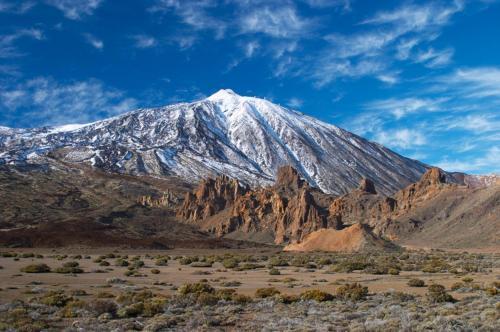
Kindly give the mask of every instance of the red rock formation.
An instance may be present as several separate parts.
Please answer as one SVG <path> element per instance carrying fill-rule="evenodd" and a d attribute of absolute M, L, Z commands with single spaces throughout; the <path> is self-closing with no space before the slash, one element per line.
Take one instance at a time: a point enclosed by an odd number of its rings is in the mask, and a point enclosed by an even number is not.
<path fill-rule="evenodd" d="M 373 194 L 377 194 L 376 189 L 375 191 L 375 186 L 374 182 L 369 179 L 365 178 L 363 178 L 360 183 L 358 190 L 368 193 Z"/>
<path fill-rule="evenodd" d="M 309 186 L 307 182 L 301 179 L 297 171 L 290 166 L 279 168 L 276 182 L 274 186 L 251 191 L 247 190 L 238 190 L 232 195 L 235 186 L 229 186 L 231 195 L 227 195 L 228 190 L 227 182 L 234 181 L 224 177 L 220 177 L 215 180 L 203 181 L 195 192 L 187 196 L 183 205 L 178 211 L 178 216 L 190 222 L 197 222 L 202 228 L 220 236 L 236 231 L 247 233 L 267 232 L 273 234 L 275 243 L 294 242 L 299 241 L 307 234 L 318 229 L 326 227 L 339 227 L 336 218 L 329 218 L 327 209 L 316 202 L 315 195 L 328 196 Z M 218 190 L 214 188 L 224 188 L 224 190 Z"/>
<path fill-rule="evenodd" d="M 378 195 L 373 182 L 368 179 L 362 179 L 358 189 L 340 197 L 335 198 L 309 186 L 292 167 L 287 166 L 279 169 L 276 183 L 272 187 L 250 190 L 242 186 L 236 181 L 223 176 L 216 179 L 203 181 L 195 192 L 187 195 L 183 205 L 178 211 L 178 216 L 201 227 L 219 236 L 223 236 L 235 232 L 242 234 L 270 234 L 276 244 L 299 243 L 309 234 L 325 228 L 338 230 L 360 223 L 370 228 L 377 236 L 386 235 L 396 237 L 389 229 L 399 229 L 391 224 L 400 216 L 446 189 L 457 185 L 447 184 L 445 175 L 440 169 L 432 168 L 423 175 L 421 180 L 396 193 L 391 197 Z"/>
<path fill-rule="evenodd" d="M 183 219 L 191 222 L 205 219 L 231 206 L 238 197 L 246 193 L 249 189 L 245 186 L 241 185 L 237 180 L 228 178 L 227 176 L 221 176 L 214 179 L 202 180 L 195 193 L 187 193 L 183 203 L 177 212 L 177 216 Z"/>

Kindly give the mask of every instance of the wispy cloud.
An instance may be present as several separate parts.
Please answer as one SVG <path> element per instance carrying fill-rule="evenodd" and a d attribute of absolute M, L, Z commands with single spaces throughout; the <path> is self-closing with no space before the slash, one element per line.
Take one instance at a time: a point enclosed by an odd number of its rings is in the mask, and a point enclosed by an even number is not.
<path fill-rule="evenodd" d="M 440 167 L 446 170 L 462 172 L 483 173 L 487 170 L 492 173 L 500 174 L 500 148 L 496 146 L 490 148 L 485 151 L 479 156 L 475 158 L 459 159 L 446 157 L 437 162 L 436 166 Z"/>
<path fill-rule="evenodd" d="M 88 44 L 89 44 L 93 47 L 99 50 L 102 50 L 104 47 L 104 42 L 93 35 L 88 33 L 83 34 L 83 35 Z"/>
<path fill-rule="evenodd" d="M 45 0 L 47 4 L 48 4 L 58 9 L 63 13 L 66 18 L 74 20 L 79 20 L 86 16 L 93 15 L 95 10 L 103 3 L 103 0 Z"/>
<path fill-rule="evenodd" d="M 25 81 L 13 87 L 3 86 L 0 93 L 0 109 L 4 116 L 14 113 L 25 115 L 18 125 L 23 126 L 48 125 L 74 123 L 85 123 L 112 116 L 131 110 L 136 107 L 137 101 L 132 98 L 127 98 L 124 93 L 118 90 L 106 87 L 101 81 L 92 79 L 90 80 L 62 83 L 46 76 Z"/>
<path fill-rule="evenodd" d="M 142 34 L 132 36 L 131 37 L 134 42 L 134 46 L 137 48 L 145 49 L 146 48 L 151 48 L 157 46 L 158 42 L 157 41 L 154 37 Z"/>
<path fill-rule="evenodd" d="M 435 79 L 441 89 L 452 90 L 459 92 L 465 97 L 470 98 L 480 98 L 493 97 L 500 98 L 500 68 L 496 67 L 478 67 L 474 68 L 465 68 L 459 69 L 450 74 L 441 76 Z"/>
<path fill-rule="evenodd" d="M 33 1 L 8 1 L 0 0 L 0 13 L 1 13 L 24 14 L 34 7 L 37 4 Z"/>
<path fill-rule="evenodd" d="M 0 35 L 0 58 L 4 58 L 15 57 L 25 55 L 19 51 L 15 44 L 17 40 L 24 38 L 28 38 L 38 40 L 42 40 L 44 37 L 43 32 L 39 29 L 20 29 L 10 34 Z"/>
<path fill-rule="evenodd" d="M 372 76 L 386 83 L 397 83 L 396 79 L 388 74 L 394 62 L 407 60 L 417 63 L 421 63 L 430 68 L 441 67 L 450 63 L 453 55 L 453 49 L 449 48 L 438 50 L 428 46 L 425 50 L 418 49 L 423 42 L 427 44 L 438 38 L 441 28 L 450 23 L 452 16 L 463 10 L 464 6 L 462 2 L 457 1 L 448 6 L 435 3 L 421 4 L 407 4 L 390 11 L 382 11 L 361 22 L 359 26 L 361 31 L 350 34 L 329 34 L 324 39 L 329 43 L 329 47 L 318 54 L 310 64 L 309 77 L 315 81 L 318 86 L 323 86 L 341 77 L 353 77 Z"/>
<path fill-rule="evenodd" d="M 375 135 L 373 139 L 378 142 L 389 147 L 406 149 L 417 146 L 422 146 L 428 143 L 425 134 L 419 130 L 413 129 L 403 128 L 401 129 L 383 130 L 379 130 Z"/>
<path fill-rule="evenodd" d="M 277 8 L 265 7 L 253 9 L 249 12 L 242 13 L 242 14 L 239 20 L 240 31 L 243 33 L 259 33 L 276 38 L 297 38 L 308 34 L 314 26 L 314 22 L 309 19 L 301 17 L 295 8 L 291 6 L 281 6 Z"/>
<path fill-rule="evenodd" d="M 424 98 L 409 97 L 407 98 L 391 98 L 383 100 L 377 100 L 366 104 L 365 107 L 366 109 L 373 110 L 380 112 L 384 112 L 387 114 L 392 114 L 397 120 L 411 113 L 420 112 L 436 111 L 441 109 L 441 104 L 447 99 L 441 98 L 436 99 Z"/>
<path fill-rule="evenodd" d="M 302 107 L 302 106 L 304 102 L 303 100 L 296 97 L 293 97 L 288 100 L 287 105 L 293 108 L 298 108 Z"/>
<path fill-rule="evenodd" d="M 351 0 L 302 0 L 312 8 L 320 8 L 320 9 L 336 7 L 339 8 L 345 12 L 348 12 L 352 10 L 351 7 Z"/>
<path fill-rule="evenodd" d="M 209 10 L 218 7 L 218 2 L 211 0 L 157 0 L 152 7 L 148 10 L 153 13 L 163 13 L 172 12 L 180 18 L 181 22 L 198 31 L 206 30 L 210 30 L 214 32 L 217 39 L 219 39 L 223 37 L 227 28 L 227 23 L 211 14 Z"/>
<path fill-rule="evenodd" d="M 432 48 L 427 49 L 429 50 L 419 52 L 415 56 L 415 61 L 419 63 L 424 63 L 426 67 L 433 68 L 442 67 L 448 65 L 451 61 L 454 51 L 453 49 L 449 48 L 438 51 Z"/>

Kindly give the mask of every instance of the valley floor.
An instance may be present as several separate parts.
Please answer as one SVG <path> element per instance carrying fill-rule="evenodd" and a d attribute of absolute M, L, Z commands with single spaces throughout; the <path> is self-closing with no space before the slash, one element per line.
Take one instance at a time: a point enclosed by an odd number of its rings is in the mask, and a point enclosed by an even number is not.
<path fill-rule="evenodd" d="M 500 253 L 455 253 L 439 251 L 411 251 L 400 253 L 335 254 L 331 253 L 285 254 L 276 249 L 208 250 L 169 250 L 165 251 L 84 249 L 43 249 L 32 250 L 0 249 L 0 330 L 32 331 L 50 327 L 71 330 L 144 330 L 148 331 L 173 330 L 422 330 L 500 330 Z M 420 280 L 422 288 L 409 286 L 409 280 Z"/>

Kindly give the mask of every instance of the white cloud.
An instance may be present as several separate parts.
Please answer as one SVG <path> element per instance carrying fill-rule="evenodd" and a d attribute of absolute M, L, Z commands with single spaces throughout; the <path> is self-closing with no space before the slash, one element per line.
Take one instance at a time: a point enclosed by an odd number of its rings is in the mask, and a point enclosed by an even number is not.
<path fill-rule="evenodd" d="M 314 25 L 313 21 L 300 16 L 294 7 L 290 6 L 281 6 L 276 8 L 266 7 L 262 7 L 243 14 L 240 18 L 239 25 L 242 33 L 261 33 L 268 36 L 276 38 L 295 38 L 302 37 L 308 34 Z"/>
<path fill-rule="evenodd" d="M 413 129 L 403 128 L 377 132 L 373 139 L 378 142 L 384 145 L 397 148 L 408 149 L 417 146 L 421 146 L 426 144 L 427 140 L 423 132 Z"/>
<path fill-rule="evenodd" d="M 399 78 L 397 74 L 395 73 L 383 73 L 376 76 L 376 78 L 382 82 L 387 83 L 385 84 L 391 85 L 395 84 L 399 82 Z"/>
<path fill-rule="evenodd" d="M 303 105 L 304 101 L 298 98 L 294 97 L 288 100 L 287 105 L 293 108 L 299 108 Z"/>
<path fill-rule="evenodd" d="M 63 12 L 64 16 L 69 19 L 76 20 L 82 19 L 84 16 L 88 16 L 93 15 L 94 11 L 103 3 L 103 0 L 46 0 L 46 3 L 58 9 Z"/>
<path fill-rule="evenodd" d="M 104 46 L 104 45 L 103 41 L 97 38 L 91 34 L 87 33 L 83 34 L 83 37 L 84 35 L 86 41 L 93 47 L 99 50 L 102 50 Z"/>
<path fill-rule="evenodd" d="M 302 0 L 306 3 L 311 7 L 314 8 L 323 8 L 338 7 L 342 9 L 342 10 L 346 12 L 351 11 L 351 1 L 349 0 Z"/>
<path fill-rule="evenodd" d="M 146 35 L 140 34 L 139 35 L 135 35 L 131 37 L 134 41 L 134 45 L 136 48 L 140 48 L 142 49 L 155 47 L 157 45 L 157 41 L 154 37 Z"/>
<path fill-rule="evenodd" d="M 65 83 L 58 82 L 50 78 L 40 77 L 19 84 L 13 87 L 3 86 L 0 92 L 0 109 L 4 112 L 14 112 L 18 114 L 24 114 L 24 125 L 31 126 L 35 124 L 52 125 L 58 124 L 91 122 L 101 118 L 113 116 L 134 109 L 137 103 L 135 99 L 126 97 L 122 91 L 105 87 L 101 81 L 95 79 Z"/>
<path fill-rule="evenodd" d="M 453 119 L 446 119 L 442 125 L 448 129 L 461 129 L 471 131 L 475 133 L 485 133 L 493 131 L 500 132 L 500 115 L 492 114 L 469 114 L 469 115 L 458 117 L 453 117 Z"/>
<path fill-rule="evenodd" d="M 0 58 L 4 58 L 17 57 L 25 54 L 21 53 L 15 45 L 15 42 L 22 38 L 29 38 L 37 40 L 43 40 L 44 36 L 42 31 L 38 29 L 20 29 L 13 33 L 4 35 L 0 35 Z"/>
<path fill-rule="evenodd" d="M 245 55 L 247 58 L 251 58 L 260 47 L 260 43 L 257 41 L 253 40 L 245 44 L 244 51 L 245 51 Z"/>
<path fill-rule="evenodd" d="M 475 173 L 482 172 L 486 170 L 493 173 L 500 173 L 500 148 L 496 146 L 485 151 L 481 156 L 471 159 L 469 158 L 465 159 L 453 159 L 451 160 L 447 157 L 436 163 L 436 166 L 448 171 L 467 172 Z"/>
<path fill-rule="evenodd" d="M 433 48 L 429 48 L 428 50 L 423 52 L 419 52 L 415 57 L 415 61 L 419 63 L 425 63 L 425 67 L 426 66 L 430 68 L 435 68 L 444 66 L 449 64 L 454 53 L 454 49 L 448 48 L 443 50 L 437 51 Z"/>
<path fill-rule="evenodd" d="M 383 11 L 376 14 L 371 18 L 367 19 L 362 23 L 367 24 L 383 25 L 387 24 L 395 26 L 397 31 L 401 34 L 411 31 L 422 31 L 430 29 L 428 28 L 439 27 L 448 24 L 453 15 L 463 10 L 464 8 L 464 1 L 455 0 L 450 6 L 444 6 L 438 3 L 430 3 L 422 5 L 411 4 L 402 6 L 395 10 L 391 11 Z"/>
<path fill-rule="evenodd" d="M 352 34 L 333 34 L 326 36 L 325 40 L 329 42 L 329 47 L 313 59 L 309 77 L 316 81 L 319 86 L 325 85 L 340 77 L 350 77 L 373 76 L 386 83 L 394 84 L 398 82 L 394 76 L 389 75 L 391 65 L 396 60 L 410 60 L 417 63 L 421 63 L 430 68 L 441 67 L 450 63 L 454 52 L 450 47 L 440 51 L 429 48 L 426 52 L 420 51 L 418 57 L 414 53 L 416 48 L 423 43 L 429 43 L 437 38 L 442 27 L 449 24 L 453 15 L 463 10 L 463 4 L 457 1 L 450 5 L 443 5 L 432 3 L 418 5 L 410 4 L 403 5 L 391 11 L 378 12 L 373 16 L 361 22 L 360 26 L 362 30 Z"/>
<path fill-rule="evenodd" d="M 1 13 L 24 14 L 34 7 L 36 3 L 32 1 L 14 1 L 16 2 L 6 1 L 0 0 L 0 13 Z"/>
<path fill-rule="evenodd" d="M 500 68 L 496 67 L 479 67 L 475 68 L 467 68 L 459 69 L 452 73 L 452 74 L 439 77 L 436 80 L 440 87 L 459 92 L 463 97 L 472 98 L 482 98 L 493 97 L 500 98 Z"/>
<path fill-rule="evenodd" d="M 389 113 L 393 115 L 397 120 L 411 113 L 420 112 L 429 112 L 437 111 L 441 109 L 441 105 L 446 99 L 442 98 L 438 99 L 422 98 L 410 97 L 408 98 L 391 98 L 383 100 L 377 100 L 366 104 L 365 107 L 366 109 L 373 110 L 380 112 Z"/>
<path fill-rule="evenodd" d="M 153 13 L 158 13 L 173 12 L 180 18 L 182 22 L 195 30 L 211 30 L 215 32 L 215 37 L 218 39 L 223 38 L 228 24 L 224 21 L 213 16 L 208 11 L 218 6 L 218 2 L 211 0 L 157 0 L 153 6 L 148 10 Z"/>

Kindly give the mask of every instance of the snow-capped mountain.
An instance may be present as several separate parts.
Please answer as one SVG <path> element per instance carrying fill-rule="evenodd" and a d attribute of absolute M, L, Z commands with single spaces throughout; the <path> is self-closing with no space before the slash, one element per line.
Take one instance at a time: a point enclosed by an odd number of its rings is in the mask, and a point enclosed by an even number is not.
<path fill-rule="evenodd" d="M 391 193 L 419 179 L 428 167 L 423 163 L 403 157 L 377 143 L 371 142 L 340 128 L 258 98 L 240 96 L 230 90 L 221 90 L 206 99 L 191 103 L 182 103 L 164 107 L 138 110 L 92 124 L 30 129 L 20 129 L 0 128 L 0 163 L 14 164 L 23 163 L 40 163 L 48 156 L 75 163 L 85 163 L 110 171 L 134 174 L 173 175 L 194 181 L 221 173 L 253 185 L 263 185 L 272 183 L 278 167 L 287 164 L 295 167 L 308 182 L 326 192 L 340 194 L 356 187 L 362 177 L 371 178 L 380 192 Z"/>

